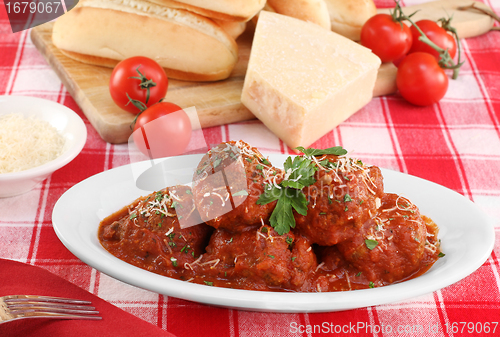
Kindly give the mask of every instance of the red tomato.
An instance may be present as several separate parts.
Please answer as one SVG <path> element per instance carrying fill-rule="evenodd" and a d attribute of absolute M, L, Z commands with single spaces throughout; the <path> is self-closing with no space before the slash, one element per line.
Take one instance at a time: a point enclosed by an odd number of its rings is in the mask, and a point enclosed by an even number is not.
<path fill-rule="evenodd" d="M 394 21 L 392 16 L 388 14 L 377 14 L 369 19 L 363 26 L 361 32 L 360 41 L 362 45 L 368 48 L 381 59 L 382 62 L 392 62 L 399 59 L 407 54 L 412 44 L 412 36 L 409 27 L 402 23 L 397 21 Z"/>
<path fill-rule="evenodd" d="M 411 103 L 416 105 L 425 106 L 433 104 L 439 101 L 446 93 L 448 86 L 448 78 L 443 69 L 439 66 L 438 62 L 431 54 L 420 52 L 414 52 L 403 59 L 398 68 L 396 82 L 398 90 L 405 99 Z"/>
<path fill-rule="evenodd" d="M 141 113 L 137 118 L 132 135 L 134 142 L 141 152 L 151 159 L 173 156 L 183 154 L 190 140 L 192 131 L 191 123 L 189 118 L 185 111 L 175 104 L 168 102 L 160 102 L 150 107 Z"/>
<path fill-rule="evenodd" d="M 454 57 L 457 51 L 457 45 L 453 36 L 435 22 L 430 20 L 421 20 L 415 23 L 425 34 L 428 38 L 438 46 L 446 50 L 447 48 L 452 59 Z M 439 52 L 434 49 L 427 44 L 419 40 L 420 33 L 413 25 L 410 29 L 413 37 L 412 45 L 409 53 L 418 52 L 426 52 L 432 54 L 439 61 L 440 59 Z"/>
<path fill-rule="evenodd" d="M 134 114 L 138 114 L 141 110 L 133 105 L 129 100 L 127 94 L 133 99 L 143 103 L 149 107 L 163 99 L 167 93 L 168 83 L 168 79 L 163 68 L 155 61 L 149 58 L 138 56 L 125 59 L 116 65 L 111 75 L 109 86 L 111 96 L 115 103 L 121 108 Z M 141 83 L 149 81 L 150 79 L 154 84 L 154 86 L 149 86 L 149 98 L 148 91 Z"/>

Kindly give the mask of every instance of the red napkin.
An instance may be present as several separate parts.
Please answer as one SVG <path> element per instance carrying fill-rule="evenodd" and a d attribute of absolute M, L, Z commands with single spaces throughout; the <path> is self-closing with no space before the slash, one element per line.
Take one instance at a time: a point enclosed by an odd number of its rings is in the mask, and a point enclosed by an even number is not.
<path fill-rule="evenodd" d="M 27 337 L 32 336 L 42 337 L 67 336 L 93 337 L 98 336 L 156 336 L 175 337 L 175 336 L 141 319 L 134 316 L 44 269 L 26 264 L 8 260 L 0 259 L 0 296 L 24 294 L 54 296 L 80 299 L 90 301 L 100 313 L 102 320 L 68 320 L 36 319 L 20 320 L 0 325 L 0 336 L 4 337 L 17 336 Z"/>

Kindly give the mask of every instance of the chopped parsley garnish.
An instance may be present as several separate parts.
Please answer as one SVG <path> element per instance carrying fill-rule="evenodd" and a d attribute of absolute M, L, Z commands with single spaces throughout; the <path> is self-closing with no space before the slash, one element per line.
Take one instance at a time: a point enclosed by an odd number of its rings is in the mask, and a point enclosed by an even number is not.
<path fill-rule="evenodd" d="M 439 259 L 440 258 L 441 258 L 445 256 L 445 254 L 441 252 L 438 254 Z"/>
<path fill-rule="evenodd" d="M 214 168 L 218 167 L 221 163 L 222 161 L 222 159 L 221 158 L 217 158 L 214 162 Z"/>
<path fill-rule="evenodd" d="M 351 202 L 352 200 L 352 199 L 349 194 L 345 194 L 344 198 L 344 202 Z"/>
<path fill-rule="evenodd" d="M 237 196 L 248 196 L 249 194 L 247 190 L 241 190 L 237 192 L 232 194 L 234 196 L 232 197 Z"/>
<path fill-rule="evenodd" d="M 129 218 L 131 220 L 135 219 L 137 216 L 137 214 L 136 213 L 132 213 Z"/>
<path fill-rule="evenodd" d="M 378 241 L 369 239 L 366 239 L 365 242 L 366 246 L 369 250 L 373 250 L 378 244 Z"/>
<path fill-rule="evenodd" d="M 173 201 L 171 205 L 171 207 L 175 209 L 180 208 L 184 208 L 182 204 L 176 201 Z"/>
<path fill-rule="evenodd" d="M 213 282 L 208 281 L 204 281 L 205 284 L 209 286 L 213 286 Z"/>
<path fill-rule="evenodd" d="M 369 288 L 374 288 L 375 286 L 373 282 L 369 282 Z"/>
<path fill-rule="evenodd" d="M 155 199 L 157 201 L 161 201 L 163 196 L 163 193 L 160 191 L 159 190 L 156 194 Z"/>
<path fill-rule="evenodd" d="M 171 261 L 173 266 L 176 267 L 178 266 L 177 259 L 173 257 L 170 258 Z"/>
<path fill-rule="evenodd" d="M 267 165 L 271 165 L 271 164 L 266 158 L 262 158 L 261 161 L 263 164 Z"/>

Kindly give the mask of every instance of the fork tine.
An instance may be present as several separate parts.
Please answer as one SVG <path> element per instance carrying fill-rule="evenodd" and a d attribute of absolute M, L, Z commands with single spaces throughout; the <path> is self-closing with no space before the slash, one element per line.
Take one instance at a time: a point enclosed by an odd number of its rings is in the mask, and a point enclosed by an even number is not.
<path fill-rule="evenodd" d="M 31 301 L 29 302 L 7 302 L 9 309 L 26 308 L 59 308 L 63 309 L 86 310 L 94 310 L 95 308 L 96 307 L 85 305 L 77 305 L 61 304 L 45 302 L 37 302 Z"/>
<path fill-rule="evenodd" d="M 7 314 L 7 321 L 28 318 L 43 318 L 74 319 L 89 319 L 98 320 L 103 318 L 96 316 L 100 313 L 94 309 L 95 307 L 88 305 L 92 302 L 66 298 L 45 296 L 27 295 L 11 295 L 0 298 L 0 304 L 4 306 L 4 314 Z M 5 322 L 5 318 L 0 317 L 0 323 Z"/>
<path fill-rule="evenodd" d="M 6 303 L 19 302 L 27 302 L 31 301 L 44 302 L 60 303 L 79 304 L 88 304 L 92 303 L 88 301 L 66 298 L 46 296 L 28 295 L 11 295 L 3 297 Z"/>
<path fill-rule="evenodd" d="M 23 319 L 30 318 L 36 318 L 69 319 L 77 319 L 82 320 L 80 319 L 89 320 L 100 320 L 103 318 L 100 316 L 91 315 L 71 314 L 58 313 L 42 312 L 29 312 L 22 315 L 16 316 L 14 316 L 13 320 Z"/>
<path fill-rule="evenodd" d="M 100 313 L 94 310 L 78 310 L 72 309 L 56 308 L 52 308 L 42 307 L 28 308 L 21 307 L 16 309 L 9 308 L 10 314 L 15 315 L 30 313 L 51 313 L 70 314 L 91 315 L 95 315 Z"/>

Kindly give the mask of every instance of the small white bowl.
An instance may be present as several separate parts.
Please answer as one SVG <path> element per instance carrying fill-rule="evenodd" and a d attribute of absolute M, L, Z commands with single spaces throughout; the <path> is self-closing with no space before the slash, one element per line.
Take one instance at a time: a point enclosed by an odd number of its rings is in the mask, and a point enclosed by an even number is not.
<path fill-rule="evenodd" d="M 62 154 L 55 159 L 44 164 L 24 171 L 0 174 L 0 197 L 9 197 L 25 193 L 31 190 L 38 184 L 44 180 L 54 172 L 70 162 L 79 154 L 85 144 L 87 136 L 86 126 L 82 120 L 75 112 L 63 105 L 52 101 L 39 98 L 22 96 L 0 96 L 0 115 L 5 115 L 14 113 L 23 115 L 27 117 L 34 116 L 39 119 L 49 122 L 64 137 L 65 142 Z"/>

